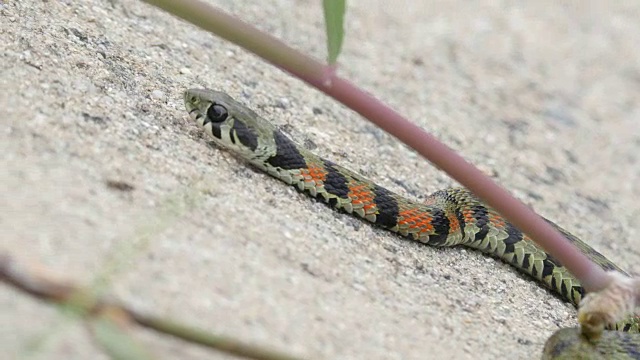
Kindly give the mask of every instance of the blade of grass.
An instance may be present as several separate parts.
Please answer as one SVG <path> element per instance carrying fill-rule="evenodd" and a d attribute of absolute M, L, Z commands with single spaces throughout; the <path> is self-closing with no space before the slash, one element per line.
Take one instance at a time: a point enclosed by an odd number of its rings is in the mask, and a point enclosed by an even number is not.
<path fill-rule="evenodd" d="M 344 36 L 344 16 L 346 8 L 346 0 L 323 0 L 323 6 L 327 39 L 328 57 L 327 61 L 330 65 L 334 65 L 336 63 L 342 47 Z"/>

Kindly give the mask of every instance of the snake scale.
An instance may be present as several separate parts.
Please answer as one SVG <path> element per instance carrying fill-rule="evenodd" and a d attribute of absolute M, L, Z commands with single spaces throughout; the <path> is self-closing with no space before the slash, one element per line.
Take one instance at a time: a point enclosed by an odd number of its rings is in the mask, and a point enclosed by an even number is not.
<path fill-rule="evenodd" d="M 356 173 L 318 156 L 292 141 L 272 124 L 223 92 L 201 89 L 190 89 L 184 93 L 185 106 L 191 117 L 213 138 L 214 142 L 272 176 L 306 193 L 327 203 L 334 208 L 357 216 L 412 240 L 433 246 L 466 246 L 498 258 L 529 275 L 563 298 L 577 306 L 585 293 L 578 280 L 564 267 L 529 238 L 464 188 L 449 188 L 430 194 L 424 203 L 417 203 L 396 194 Z M 602 358 L 640 359 L 640 326 L 637 317 L 616 325 L 616 331 L 608 331 L 601 344 L 592 344 L 567 329 L 562 329 L 548 341 L 546 355 L 553 358 L 598 356 L 610 352 Z M 612 262 L 576 237 L 549 221 L 585 254 L 604 269 L 624 272 Z M 577 353 L 564 352 L 576 346 L 581 347 Z"/>

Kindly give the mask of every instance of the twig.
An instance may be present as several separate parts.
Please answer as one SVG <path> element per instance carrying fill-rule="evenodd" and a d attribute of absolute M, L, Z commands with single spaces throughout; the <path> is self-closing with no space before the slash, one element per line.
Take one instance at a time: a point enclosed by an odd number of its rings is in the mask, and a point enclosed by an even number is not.
<path fill-rule="evenodd" d="M 154 330 L 189 342 L 199 344 L 232 355 L 259 360 L 295 360 L 299 358 L 263 347 L 244 343 L 228 337 L 214 335 L 179 323 L 169 319 L 165 319 L 142 313 L 111 300 L 96 297 L 85 289 L 61 280 L 54 279 L 49 275 L 45 276 L 43 272 L 36 272 L 19 263 L 8 254 L 0 254 L 0 280 L 24 292 L 43 300 L 58 304 L 71 306 L 77 313 L 90 319 L 98 318 L 106 313 L 115 313 L 129 321 Z"/>

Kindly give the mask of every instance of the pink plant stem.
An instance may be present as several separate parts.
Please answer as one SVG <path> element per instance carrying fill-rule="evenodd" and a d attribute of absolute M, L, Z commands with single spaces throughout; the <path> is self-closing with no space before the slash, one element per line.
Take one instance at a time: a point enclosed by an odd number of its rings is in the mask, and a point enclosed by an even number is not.
<path fill-rule="evenodd" d="M 608 285 L 609 279 L 604 271 L 573 246 L 557 231 L 536 214 L 476 168 L 435 138 L 404 118 L 400 114 L 346 80 L 337 76 L 331 68 L 308 56 L 288 46 L 272 36 L 261 32 L 256 28 L 198 0 L 144 0 L 244 48 L 308 83 L 357 112 L 381 128 L 402 141 L 478 196 L 487 204 L 495 209 L 509 221 L 529 236 L 566 267 L 579 279 L 587 291 L 597 291 Z"/>

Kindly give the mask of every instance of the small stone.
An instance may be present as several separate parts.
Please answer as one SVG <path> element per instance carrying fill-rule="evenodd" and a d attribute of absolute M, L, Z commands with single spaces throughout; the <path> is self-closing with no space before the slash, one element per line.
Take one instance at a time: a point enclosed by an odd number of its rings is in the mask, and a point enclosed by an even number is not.
<path fill-rule="evenodd" d="M 151 93 L 151 98 L 155 100 L 163 100 L 165 96 L 164 92 L 160 90 L 153 90 Z"/>
<path fill-rule="evenodd" d="M 191 73 L 190 69 L 189 69 L 185 67 L 184 67 L 179 70 L 180 75 L 181 74 L 186 75 L 192 74 Z"/>
<path fill-rule="evenodd" d="M 283 109 L 287 109 L 289 107 L 290 101 L 286 98 L 279 98 L 276 102 L 276 106 Z"/>

